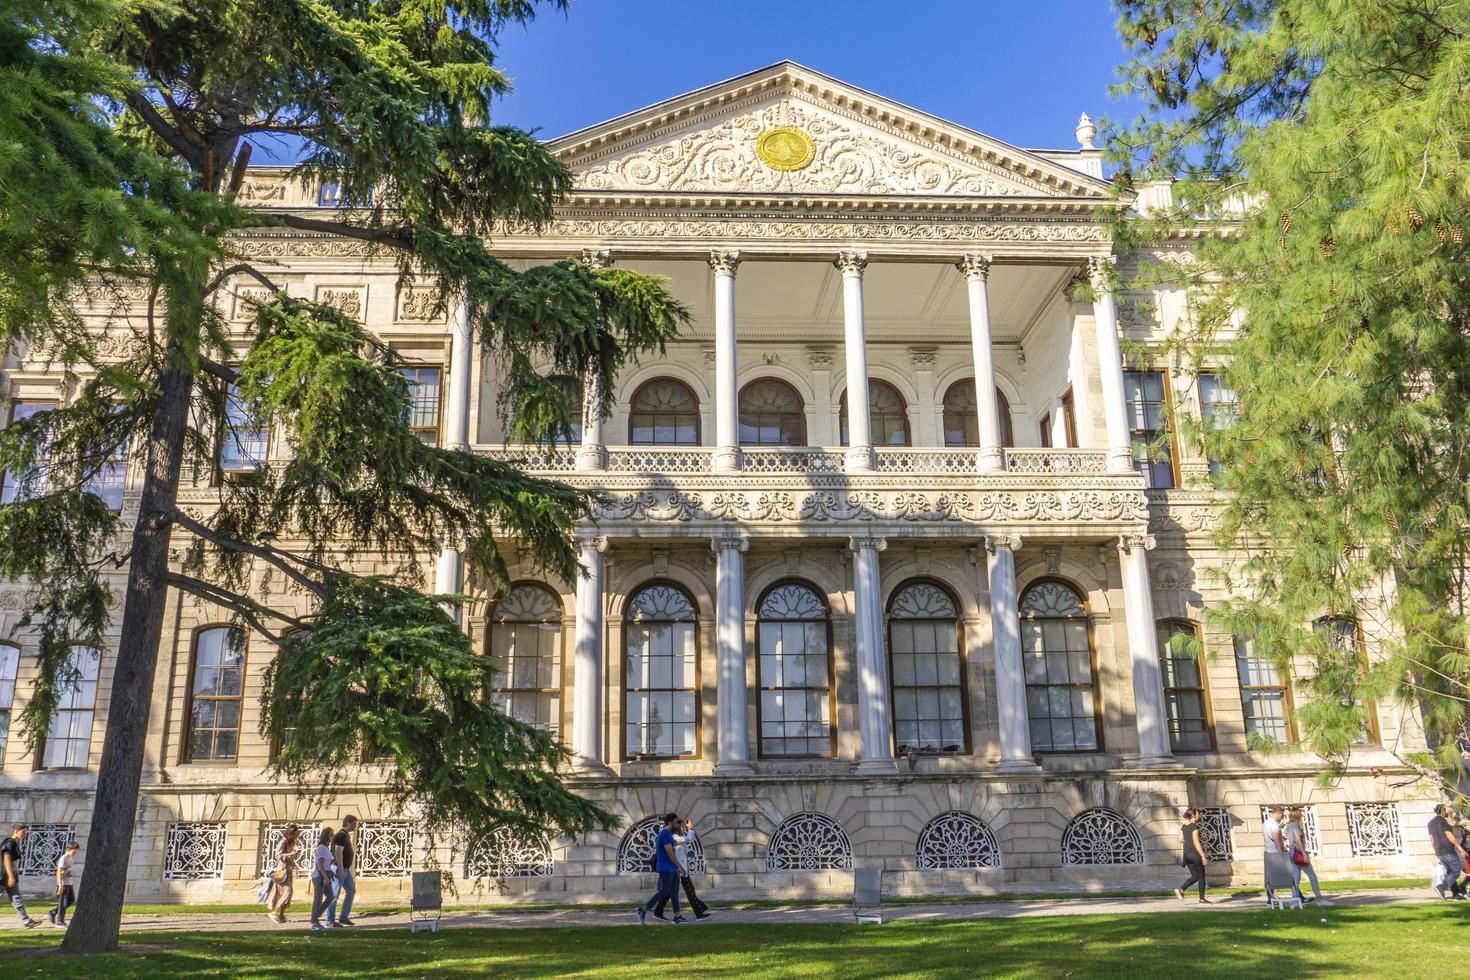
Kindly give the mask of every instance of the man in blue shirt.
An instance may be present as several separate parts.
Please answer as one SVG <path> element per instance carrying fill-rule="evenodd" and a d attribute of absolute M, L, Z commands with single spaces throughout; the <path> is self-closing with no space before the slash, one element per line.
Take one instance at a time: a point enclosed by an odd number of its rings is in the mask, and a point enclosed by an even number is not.
<path fill-rule="evenodd" d="M 659 877 L 657 892 L 646 903 L 635 910 L 640 924 L 645 923 L 648 910 L 667 901 L 672 904 L 674 924 L 685 924 L 688 920 L 680 914 L 678 893 L 681 877 L 688 874 L 687 870 L 680 862 L 675 849 L 674 828 L 681 824 L 679 816 L 673 812 L 664 816 L 663 827 L 655 839 L 655 869 Z"/>

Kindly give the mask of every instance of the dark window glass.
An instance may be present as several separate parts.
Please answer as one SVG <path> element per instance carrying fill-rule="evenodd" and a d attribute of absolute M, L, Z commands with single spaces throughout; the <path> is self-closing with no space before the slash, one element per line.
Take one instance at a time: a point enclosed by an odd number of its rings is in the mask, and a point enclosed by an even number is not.
<path fill-rule="evenodd" d="M 404 367 L 399 370 L 409 385 L 409 427 L 420 440 L 430 445 L 438 445 L 440 434 L 441 370 L 436 367 Z"/>
<path fill-rule="evenodd" d="M 660 378 L 645 383 L 635 392 L 631 404 L 629 422 L 629 443 L 636 445 L 698 445 L 700 441 L 699 407 L 697 399 L 689 387 L 674 379 Z"/>
<path fill-rule="evenodd" d="M 920 581 L 901 588 L 890 602 L 889 617 L 890 662 L 894 712 L 894 738 L 896 752 L 963 752 L 966 746 L 963 673 L 960 654 L 958 613 L 954 601 L 943 589 Z"/>
<path fill-rule="evenodd" d="M 1168 727 L 1173 752 L 1208 751 L 1214 747 L 1213 735 L 1208 720 L 1201 640 L 1196 626 L 1186 621 L 1164 621 L 1158 625 L 1158 642 Z"/>
<path fill-rule="evenodd" d="M 910 441 L 906 404 L 901 394 L 890 383 L 869 378 L 868 386 L 870 425 L 871 444 L 877 448 L 910 446 Z M 842 445 L 849 445 L 847 395 L 845 391 L 840 400 L 840 439 Z"/>
<path fill-rule="evenodd" d="M 1055 581 L 1041 581 L 1025 591 L 1019 605 L 1027 704 L 1032 746 L 1035 751 L 1091 751 L 1099 748 L 1099 709 L 1096 677 L 1091 648 L 1090 627 L 1081 596 L 1069 586 Z"/>
<path fill-rule="evenodd" d="M 1166 397 L 1167 387 L 1164 372 L 1146 371 L 1126 371 L 1124 375 L 1126 406 L 1136 465 L 1146 476 L 1148 486 L 1155 488 L 1172 488 L 1175 484 L 1173 465 L 1173 438 L 1168 426 Z"/>
<path fill-rule="evenodd" d="M 768 378 L 752 381 L 741 390 L 739 396 L 739 440 L 742 445 L 787 447 L 806 445 L 806 422 L 803 402 L 800 396 L 788 383 L 775 379 Z"/>

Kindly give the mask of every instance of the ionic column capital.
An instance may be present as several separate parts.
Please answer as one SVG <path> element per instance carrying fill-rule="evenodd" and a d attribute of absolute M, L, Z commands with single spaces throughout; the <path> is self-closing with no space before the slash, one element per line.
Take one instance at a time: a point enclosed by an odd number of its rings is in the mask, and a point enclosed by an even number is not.
<path fill-rule="evenodd" d="M 722 534 L 711 538 L 710 543 L 711 548 L 716 554 L 728 550 L 734 550 L 742 553 L 748 551 L 749 541 L 744 535 L 734 534 Z"/>
<path fill-rule="evenodd" d="M 887 545 L 887 538 L 871 535 L 851 536 L 848 542 L 849 549 L 855 553 L 863 549 L 870 549 L 876 552 L 881 552 L 885 550 Z"/>
<path fill-rule="evenodd" d="M 614 260 L 610 249 L 583 248 L 577 260 L 587 267 L 594 270 L 606 268 L 612 265 Z"/>
<path fill-rule="evenodd" d="M 1118 540 L 1118 550 L 1120 554 L 1127 554 L 1137 550 L 1144 551 L 1152 550 L 1156 545 L 1155 536 L 1147 534 L 1132 534 L 1130 535 L 1121 535 Z"/>
<path fill-rule="evenodd" d="M 849 250 L 838 252 L 833 264 L 840 270 L 845 277 L 852 276 L 861 277 L 868 263 L 868 255 L 867 251 Z"/>
<path fill-rule="evenodd" d="M 711 250 L 707 259 L 709 266 L 716 276 L 725 275 L 735 277 L 741 257 L 740 250 Z"/>
<path fill-rule="evenodd" d="M 1013 533 L 1000 533 L 1002 534 L 987 535 L 984 540 L 986 550 L 992 554 L 1003 548 L 1008 549 L 1013 553 L 1021 548 L 1022 542 L 1022 535 Z"/>
<path fill-rule="evenodd" d="M 987 281 L 989 273 L 993 260 L 993 256 L 987 254 L 965 253 L 956 264 L 956 268 L 960 270 L 968 280 Z"/>

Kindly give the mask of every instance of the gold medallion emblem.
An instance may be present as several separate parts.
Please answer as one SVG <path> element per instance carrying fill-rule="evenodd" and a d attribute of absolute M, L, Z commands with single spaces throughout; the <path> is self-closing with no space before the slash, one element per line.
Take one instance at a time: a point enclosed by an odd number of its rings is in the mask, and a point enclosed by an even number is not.
<path fill-rule="evenodd" d="M 812 163 L 815 153 L 815 147 L 810 137 L 800 130 L 789 126 L 782 126 L 763 131 L 756 140 L 756 153 L 760 160 L 772 169 L 783 171 L 794 171 L 803 169 Z"/>

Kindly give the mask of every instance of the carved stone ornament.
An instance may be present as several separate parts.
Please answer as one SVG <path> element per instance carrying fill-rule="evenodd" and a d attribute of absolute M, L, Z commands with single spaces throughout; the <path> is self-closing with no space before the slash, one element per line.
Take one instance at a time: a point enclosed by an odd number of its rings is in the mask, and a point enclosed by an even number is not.
<path fill-rule="evenodd" d="M 248 321 L 254 318 L 259 305 L 269 301 L 274 295 L 270 289 L 262 285 L 239 285 L 232 290 L 234 299 L 231 319 L 237 321 Z"/>
<path fill-rule="evenodd" d="M 711 250 L 708 259 L 709 266 L 716 276 L 735 276 L 740 262 L 740 252 L 736 250 Z"/>
<path fill-rule="evenodd" d="M 810 166 L 815 157 L 815 146 L 810 136 L 793 126 L 778 126 L 763 132 L 757 137 L 755 150 L 758 158 L 767 166 L 778 171 L 798 171 Z"/>
<path fill-rule="evenodd" d="M 589 268 L 594 270 L 608 268 L 613 264 L 611 249 L 603 249 L 585 248 L 580 252 L 579 261 Z"/>
<path fill-rule="evenodd" d="M 1020 549 L 1022 542 L 1022 536 L 1018 534 L 995 534 L 986 536 L 985 543 L 987 550 L 993 553 L 1002 547 L 1014 552 Z"/>
<path fill-rule="evenodd" d="M 864 251 L 840 251 L 834 261 L 834 265 L 846 276 L 861 276 L 868 263 L 868 253 Z"/>
<path fill-rule="evenodd" d="M 993 256 L 971 253 L 965 253 L 955 265 L 964 274 L 967 279 L 979 279 L 983 281 L 987 280 L 993 260 Z"/>
<path fill-rule="evenodd" d="M 1155 547 L 1156 541 L 1152 535 L 1140 534 L 1121 535 L 1118 540 L 1118 549 L 1120 553 L 1126 554 L 1136 550 L 1148 551 Z"/>
<path fill-rule="evenodd" d="M 398 294 L 397 321 L 405 323 L 441 323 L 445 321 L 445 311 L 436 311 L 439 295 L 437 290 L 421 288 L 417 289 L 405 288 Z"/>
<path fill-rule="evenodd" d="M 831 348 L 821 347 L 807 347 L 806 352 L 809 366 L 814 370 L 830 370 L 833 363 L 834 353 Z"/>
<path fill-rule="evenodd" d="M 316 302 L 336 309 L 344 315 L 356 320 L 362 319 L 366 306 L 366 287 L 339 287 L 319 286 L 316 290 Z"/>
<path fill-rule="evenodd" d="M 930 346 L 913 346 L 908 349 L 912 365 L 917 369 L 924 370 L 932 370 L 936 360 L 937 348 Z"/>

